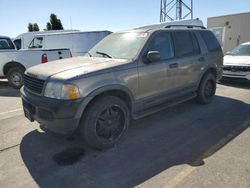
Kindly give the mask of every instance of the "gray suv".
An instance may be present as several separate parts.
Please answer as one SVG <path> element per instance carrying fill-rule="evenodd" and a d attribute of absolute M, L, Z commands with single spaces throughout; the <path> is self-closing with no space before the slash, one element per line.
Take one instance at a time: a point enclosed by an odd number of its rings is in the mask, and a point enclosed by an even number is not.
<path fill-rule="evenodd" d="M 123 137 L 129 126 L 131 119 L 137 119 L 176 104 L 195 98 L 200 104 L 207 104 L 211 102 L 215 94 L 216 88 L 216 81 L 222 77 L 223 54 L 220 45 L 211 31 L 205 29 L 169 28 L 167 29 L 139 29 L 111 34 L 105 38 L 89 51 L 88 56 L 70 58 L 36 66 L 27 70 L 24 77 L 24 86 L 21 91 L 25 116 L 31 121 L 36 120 L 47 130 L 63 134 L 79 132 L 82 137 L 90 146 L 101 149 L 111 147 Z"/>

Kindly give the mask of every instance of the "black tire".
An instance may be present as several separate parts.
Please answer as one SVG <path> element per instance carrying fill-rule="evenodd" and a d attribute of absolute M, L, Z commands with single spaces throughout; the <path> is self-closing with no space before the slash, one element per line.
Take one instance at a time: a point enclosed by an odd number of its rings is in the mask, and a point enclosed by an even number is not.
<path fill-rule="evenodd" d="M 197 93 L 197 97 L 196 99 L 198 103 L 203 104 L 207 104 L 211 103 L 215 95 L 216 91 L 216 79 L 213 73 L 207 73 L 202 79 L 199 86 Z"/>
<path fill-rule="evenodd" d="M 130 112 L 127 106 L 124 101 L 117 97 L 113 96 L 103 96 L 105 97 L 98 98 L 94 101 L 89 106 L 84 113 L 82 120 L 80 124 L 80 132 L 81 136 L 89 146 L 99 149 L 104 149 L 112 147 L 118 142 L 120 141 L 127 131 L 128 127 L 130 123 Z"/>
<path fill-rule="evenodd" d="M 19 89 L 22 87 L 23 83 L 23 80 L 24 70 L 25 72 L 24 68 L 20 67 L 12 67 L 14 68 L 10 68 L 7 73 L 7 77 L 9 85 L 10 85 L 14 88 Z"/>

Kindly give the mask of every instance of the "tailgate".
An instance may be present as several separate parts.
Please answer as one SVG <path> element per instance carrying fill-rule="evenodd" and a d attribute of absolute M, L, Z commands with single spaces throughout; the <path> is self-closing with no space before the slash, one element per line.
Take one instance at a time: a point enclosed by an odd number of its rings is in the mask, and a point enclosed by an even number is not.
<path fill-rule="evenodd" d="M 52 61 L 60 59 L 63 59 L 72 57 L 71 53 L 69 49 L 50 49 L 48 50 L 43 50 L 44 53 L 47 54 L 48 61 Z"/>

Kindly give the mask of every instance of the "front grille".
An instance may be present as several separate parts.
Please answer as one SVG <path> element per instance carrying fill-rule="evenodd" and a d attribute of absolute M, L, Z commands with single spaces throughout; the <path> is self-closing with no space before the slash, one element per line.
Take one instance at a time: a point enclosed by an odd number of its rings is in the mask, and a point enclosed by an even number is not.
<path fill-rule="evenodd" d="M 250 71 L 250 66 L 223 66 L 223 70 L 236 71 L 234 72 L 239 71 Z"/>
<path fill-rule="evenodd" d="M 24 75 L 24 87 L 33 92 L 39 94 L 43 93 L 42 92 L 45 81 L 40 79 L 35 78 L 27 75 Z"/>

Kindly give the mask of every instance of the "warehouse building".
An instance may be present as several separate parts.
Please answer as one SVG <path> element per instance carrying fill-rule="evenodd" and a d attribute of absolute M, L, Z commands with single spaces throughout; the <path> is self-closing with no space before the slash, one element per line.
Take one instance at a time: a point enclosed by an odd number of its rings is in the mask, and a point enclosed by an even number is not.
<path fill-rule="evenodd" d="M 242 43 L 246 42 L 250 42 L 250 12 L 246 13 L 244 13 L 228 15 L 208 18 L 207 23 L 207 27 L 215 33 L 215 34 L 222 46 L 223 50 L 224 53 L 231 50 L 232 49 Z"/>

